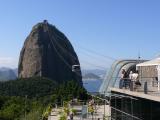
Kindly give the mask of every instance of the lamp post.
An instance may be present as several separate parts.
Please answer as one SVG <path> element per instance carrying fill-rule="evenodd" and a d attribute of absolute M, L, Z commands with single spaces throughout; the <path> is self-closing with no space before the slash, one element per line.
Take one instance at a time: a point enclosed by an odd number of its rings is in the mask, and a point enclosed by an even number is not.
<path fill-rule="evenodd" d="M 106 107 L 105 109 L 106 101 L 105 99 L 104 102 L 104 118 L 103 119 L 105 120 L 105 115 L 106 117 L 105 113 L 106 109 L 105 111 Z M 105 96 L 105 90 L 104 92 L 104 98 Z"/>

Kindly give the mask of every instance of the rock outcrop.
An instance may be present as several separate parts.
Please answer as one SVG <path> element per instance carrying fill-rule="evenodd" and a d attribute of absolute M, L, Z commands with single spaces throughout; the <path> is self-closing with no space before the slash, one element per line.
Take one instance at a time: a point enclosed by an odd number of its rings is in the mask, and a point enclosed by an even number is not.
<path fill-rule="evenodd" d="M 18 74 L 19 78 L 26 78 L 38 76 L 42 77 L 46 77 L 54 80 L 60 83 L 64 81 L 71 80 L 75 80 L 82 85 L 82 81 L 81 72 L 80 70 L 75 72 L 72 71 L 72 66 L 75 65 L 79 65 L 79 61 L 77 56 L 71 44 L 65 35 L 61 32 L 54 26 L 50 24 L 46 21 L 43 22 L 38 24 L 34 26 L 31 32 L 27 38 L 26 39 L 23 47 L 20 54 L 18 70 Z"/>

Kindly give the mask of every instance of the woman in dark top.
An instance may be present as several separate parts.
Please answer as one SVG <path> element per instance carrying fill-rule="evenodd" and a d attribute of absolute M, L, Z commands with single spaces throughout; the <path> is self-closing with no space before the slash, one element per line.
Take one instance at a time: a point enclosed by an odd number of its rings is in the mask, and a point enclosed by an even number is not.
<path fill-rule="evenodd" d="M 127 75 L 126 71 L 124 70 L 126 69 L 122 69 L 122 70 L 120 78 L 119 88 L 122 89 L 124 87 L 126 87 Z"/>

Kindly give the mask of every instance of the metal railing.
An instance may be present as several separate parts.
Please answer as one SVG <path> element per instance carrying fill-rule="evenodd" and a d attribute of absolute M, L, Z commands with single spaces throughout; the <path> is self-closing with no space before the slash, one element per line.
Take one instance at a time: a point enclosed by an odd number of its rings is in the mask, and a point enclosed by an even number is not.
<path fill-rule="evenodd" d="M 121 84 L 123 84 L 121 88 L 120 86 L 116 84 L 114 87 L 117 88 L 123 89 L 127 89 L 131 91 L 142 92 L 146 94 L 151 93 L 157 92 L 159 91 L 158 88 L 158 83 L 159 83 L 157 79 L 154 77 L 141 77 L 141 78 L 137 80 L 133 80 L 128 78 L 123 78 L 123 83 Z M 121 81 L 119 77 L 116 78 L 120 80 L 116 80 L 119 81 L 119 85 Z"/>

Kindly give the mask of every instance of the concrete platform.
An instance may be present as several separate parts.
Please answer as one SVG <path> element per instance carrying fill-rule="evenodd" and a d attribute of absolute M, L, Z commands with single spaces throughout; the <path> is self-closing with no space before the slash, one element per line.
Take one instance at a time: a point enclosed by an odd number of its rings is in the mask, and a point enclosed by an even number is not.
<path fill-rule="evenodd" d="M 131 91 L 127 89 L 112 88 L 111 89 L 110 87 L 111 91 L 112 92 L 116 92 L 124 94 L 135 97 L 142 98 L 154 101 L 159 102 L 160 102 L 160 92 L 155 93 L 151 93 L 145 94 L 142 92 Z"/>

